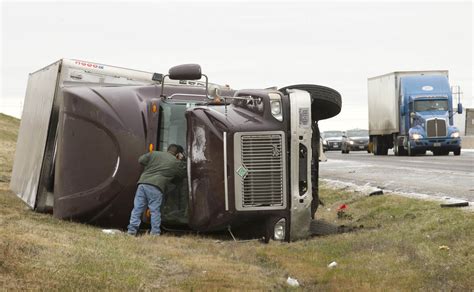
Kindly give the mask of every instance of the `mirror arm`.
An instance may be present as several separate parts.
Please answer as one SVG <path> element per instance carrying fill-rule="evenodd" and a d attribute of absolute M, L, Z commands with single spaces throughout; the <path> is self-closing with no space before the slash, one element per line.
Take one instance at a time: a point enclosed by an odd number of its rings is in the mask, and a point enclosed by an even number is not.
<path fill-rule="evenodd" d="M 162 77 L 161 88 L 160 98 L 164 98 L 167 97 L 163 94 L 164 90 L 164 86 L 165 82 L 164 83 L 165 78 L 169 76 L 167 73 L 166 75 L 165 75 Z"/>
<path fill-rule="evenodd" d="M 205 77 L 206 82 L 205 91 L 206 89 L 205 95 L 206 93 L 206 98 L 209 98 L 208 89 L 208 79 L 207 75 L 203 74 L 200 74 Z"/>

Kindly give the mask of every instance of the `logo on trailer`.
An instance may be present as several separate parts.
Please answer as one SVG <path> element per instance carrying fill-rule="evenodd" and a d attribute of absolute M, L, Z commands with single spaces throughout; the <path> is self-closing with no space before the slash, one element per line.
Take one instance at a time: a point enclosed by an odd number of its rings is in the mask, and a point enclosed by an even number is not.
<path fill-rule="evenodd" d="M 423 86 L 422 89 L 424 91 L 432 91 L 434 88 L 431 86 Z"/>
<path fill-rule="evenodd" d="M 104 69 L 104 66 L 102 65 L 80 61 L 75 61 L 75 64 L 78 65 L 89 68 L 100 69 Z"/>

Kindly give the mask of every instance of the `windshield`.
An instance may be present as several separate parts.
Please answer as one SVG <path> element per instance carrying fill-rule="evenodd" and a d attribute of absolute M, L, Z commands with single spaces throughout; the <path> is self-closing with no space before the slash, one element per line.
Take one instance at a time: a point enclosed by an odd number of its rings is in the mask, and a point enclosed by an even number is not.
<path fill-rule="evenodd" d="M 324 132 L 323 134 L 324 138 L 338 137 L 342 137 L 343 133 L 342 131 L 332 131 L 328 132 Z"/>
<path fill-rule="evenodd" d="M 423 100 L 419 101 L 415 101 L 415 112 L 432 111 L 447 111 L 448 109 L 448 101 L 446 100 Z"/>
<path fill-rule="evenodd" d="M 347 131 L 347 137 L 368 137 L 368 131 L 366 130 L 351 130 Z"/>

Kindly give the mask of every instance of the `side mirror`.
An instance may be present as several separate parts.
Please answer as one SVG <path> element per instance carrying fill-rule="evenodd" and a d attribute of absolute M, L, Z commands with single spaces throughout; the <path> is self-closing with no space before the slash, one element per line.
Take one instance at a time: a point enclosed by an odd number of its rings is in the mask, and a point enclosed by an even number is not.
<path fill-rule="evenodd" d="M 462 114 L 463 110 L 462 104 L 460 103 L 458 103 L 457 112 L 458 114 Z"/>
<path fill-rule="evenodd" d="M 200 80 L 204 75 L 206 83 L 205 91 L 205 96 L 209 98 L 208 89 L 208 77 L 204 74 L 202 74 L 200 65 L 196 64 L 185 64 L 181 65 L 175 66 L 169 69 L 168 74 L 162 77 L 161 88 L 161 92 L 160 97 L 165 98 L 164 91 L 165 82 L 164 81 L 166 77 L 173 80 Z"/>
<path fill-rule="evenodd" d="M 170 67 L 168 74 L 170 79 L 175 80 L 197 80 L 201 79 L 202 76 L 201 69 L 200 65 L 196 64 L 184 64 L 182 65 L 175 66 L 171 68 Z"/>

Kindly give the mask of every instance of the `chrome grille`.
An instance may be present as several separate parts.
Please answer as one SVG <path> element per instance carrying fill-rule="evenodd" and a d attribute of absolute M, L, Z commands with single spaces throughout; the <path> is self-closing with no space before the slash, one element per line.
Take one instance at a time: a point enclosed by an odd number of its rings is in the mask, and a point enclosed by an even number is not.
<path fill-rule="evenodd" d="M 284 136 L 283 132 L 260 132 L 256 133 L 237 133 L 234 140 L 235 152 L 235 164 L 236 172 L 235 176 L 236 190 L 236 208 L 242 210 L 280 209 L 286 207 L 285 193 L 286 185 Z"/>
<path fill-rule="evenodd" d="M 426 127 L 427 137 L 445 137 L 447 134 L 446 124 L 446 120 L 442 119 L 440 119 L 434 118 L 436 119 L 431 119 L 426 122 Z"/>

